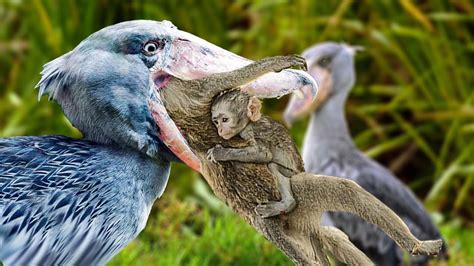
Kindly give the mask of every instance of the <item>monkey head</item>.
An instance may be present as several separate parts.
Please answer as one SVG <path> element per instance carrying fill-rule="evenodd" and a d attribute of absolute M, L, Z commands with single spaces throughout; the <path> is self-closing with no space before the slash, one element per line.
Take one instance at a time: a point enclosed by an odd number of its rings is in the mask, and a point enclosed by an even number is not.
<path fill-rule="evenodd" d="M 211 108 L 211 116 L 213 124 L 216 126 L 219 136 L 227 140 L 239 134 L 250 122 L 254 122 L 260 119 L 261 115 L 260 111 L 261 107 L 261 104 L 257 97 L 247 95 L 236 90 L 232 90 L 216 97 Z"/>

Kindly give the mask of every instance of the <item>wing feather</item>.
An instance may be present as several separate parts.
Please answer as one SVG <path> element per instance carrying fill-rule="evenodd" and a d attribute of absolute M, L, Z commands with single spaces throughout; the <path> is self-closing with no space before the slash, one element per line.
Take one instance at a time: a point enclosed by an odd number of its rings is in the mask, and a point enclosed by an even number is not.
<path fill-rule="evenodd" d="M 51 265 L 76 263 L 83 264 L 103 264 L 131 239 L 136 235 L 138 225 L 125 229 L 120 221 L 124 218 L 118 214 L 124 213 L 117 204 L 113 204 L 116 188 L 112 185 L 113 175 L 107 172 L 107 161 L 101 161 L 100 150 L 87 141 L 80 141 L 58 136 L 49 137 L 24 137 L 5 139 L 0 139 L 0 260 L 7 265 Z M 131 225 L 139 223 L 132 220 Z"/>

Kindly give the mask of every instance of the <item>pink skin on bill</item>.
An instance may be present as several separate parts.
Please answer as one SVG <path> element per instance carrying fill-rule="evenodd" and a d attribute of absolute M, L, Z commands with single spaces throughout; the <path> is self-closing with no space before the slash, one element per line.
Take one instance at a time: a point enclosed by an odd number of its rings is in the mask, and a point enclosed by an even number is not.
<path fill-rule="evenodd" d="M 165 145 L 182 161 L 191 168 L 197 172 L 201 172 L 201 162 L 193 152 L 182 135 L 179 129 L 173 121 L 169 116 L 163 104 L 160 104 L 161 100 L 159 94 L 154 91 L 154 96 L 159 98 L 149 101 L 149 106 L 151 114 L 157 125 L 160 129 L 159 136 Z"/>
<path fill-rule="evenodd" d="M 163 71 L 175 77 L 187 80 L 202 78 L 212 74 L 230 71 L 243 67 L 253 62 L 253 61 L 237 55 L 186 32 L 181 32 L 180 37 L 174 39 L 170 54 L 170 59 Z M 242 91 L 252 93 L 261 98 L 271 98 L 280 97 L 287 94 L 296 89 L 300 89 L 298 81 L 303 77 L 307 79 L 309 83 L 301 89 L 304 96 L 312 99 L 316 96 L 317 90 L 317 86 L 313 79 L 308 73 L 298 70 L 284 70 L 278 73 L 268 73 L 242 87 Z"/>

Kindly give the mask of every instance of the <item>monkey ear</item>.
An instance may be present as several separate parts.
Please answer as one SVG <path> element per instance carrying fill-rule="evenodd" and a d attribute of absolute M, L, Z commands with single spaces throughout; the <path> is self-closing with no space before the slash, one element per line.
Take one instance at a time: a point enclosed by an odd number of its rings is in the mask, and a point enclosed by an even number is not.
<path fill-rule="evenodd" d="M 252 122 L 255 122 L 261 118 L 261 111 L 260 113 L 261 107 L 261 103 L 259 99 L 255 96 L 251 96 L 253 97 L 250 97 L 249 102 L 247 108 L 247 115 Z"/>

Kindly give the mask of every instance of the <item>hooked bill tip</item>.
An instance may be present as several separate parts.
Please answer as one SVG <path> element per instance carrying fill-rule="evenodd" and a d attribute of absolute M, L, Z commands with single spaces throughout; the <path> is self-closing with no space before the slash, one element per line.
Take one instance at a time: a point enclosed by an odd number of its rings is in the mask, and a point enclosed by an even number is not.
<path fill-rule="evenodd" d="M 304 93 L 300 90 L 297 90 L 293 91 L 293 93 L 296 97 L 300 99 L 304 99 Z"/>

